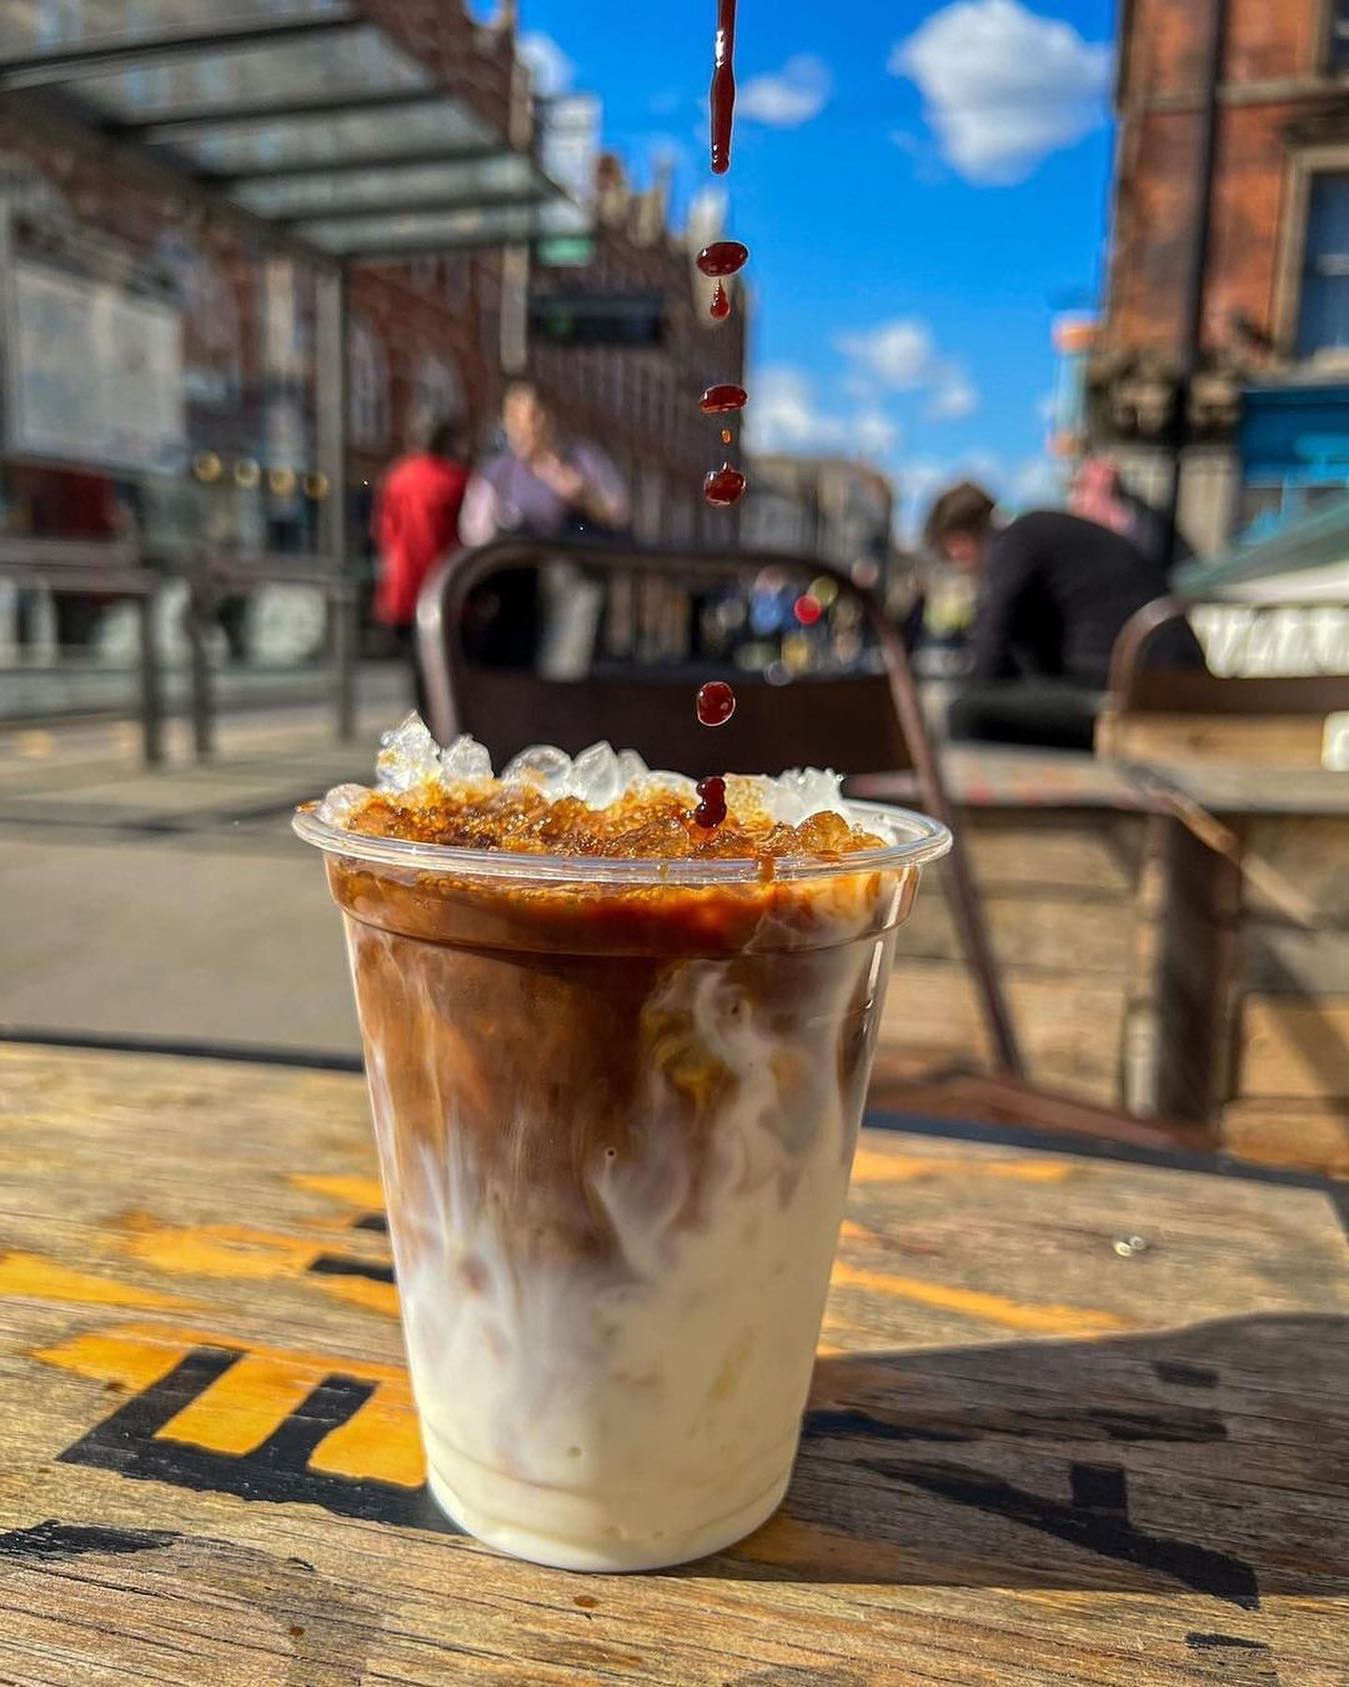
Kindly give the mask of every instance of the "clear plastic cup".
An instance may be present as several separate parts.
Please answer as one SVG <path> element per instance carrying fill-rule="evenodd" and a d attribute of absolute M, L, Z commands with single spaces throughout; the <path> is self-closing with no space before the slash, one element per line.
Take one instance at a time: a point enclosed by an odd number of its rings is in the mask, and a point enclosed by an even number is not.
<path fill-rule="evenodd" d="M 855 803 L 853 817 L 887 847 L 826 861 L 751 861 L 564 858 L 457 849 L 350 833 L 302 810 L 295 830 L 325 852 L 331 892 L 343 911 L 360 1019 L 410 1367 L 434 1497 L 456 1523 L 494 1548 L 547 1565 L 594 1571 L 641 1570 L 683 1562 L 729 1546 L 763 1522 L 779 1504 L 791 1474 L 897 927 L 910 909 L 922 867 L 950 847 L 944 827 L 907 811 Z"/>

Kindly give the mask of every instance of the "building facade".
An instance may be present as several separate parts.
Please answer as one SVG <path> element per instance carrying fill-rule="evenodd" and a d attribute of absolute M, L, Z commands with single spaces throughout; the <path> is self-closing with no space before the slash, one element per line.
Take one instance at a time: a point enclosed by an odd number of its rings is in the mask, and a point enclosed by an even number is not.
<path fill-rule="evenodd" d="M 1297 518 L 1349 489 L 1349 0 L 1125 0 L 1121 12 L 1117 100 L 1119 127 L 1107 298 L 1086 374 L 1091 443 L 1111 449 L 1140 492 L 1164 497 L 1184 347 L 1187 291 L 1196 266 L 1205 89 L 1215 17 L 1221 25 L 1211 235 L 1203 262 L 1201 351 L 1188 397 L 1181 523 L 1196 546 L 1212 550 L 1235 531 L 1266 528 Z"/>
<path fill-rule="evenodd" d="M 479 24 L 460 0 L 361 0 L 356 18 L 292 39 L 275 19 L 276 40 L 218 41 L 198 27 L 210 8 L 195 0 L 164 15 L 198 44 L 180 53 L 134 55 L 148 13 L 119 12 L 120 35 L 108 36 L 106 9 L 90 1 L 39 0 L 0 21 L 0 70 L 17 63 L 13 93 L 0 81 L 0 282 L 22 291 L 15 326 L 33 379 L 5 410 L 0 452 L 0 505 L 10 531 L 48 534 L 64 501 L 43 488 L 85 470 L 133 509 L 146 549 L 171 570 L 205 552 L 332 554 L 333 413 L 344 418 L 347 556 L 370 570 L 369 514 L 378 477 L 432 417 L 456 418 L 470 453 L 489 444 L 505 381 L 527 372 L 541 383 L 567 427 L 610 453 L 632 486 L 634 530 L 644 540 L 734 543 L 738 515 L 706 508 L 701 478 L 723 450 L 696 399 L 711 380 L 741 380 L 746 339 L 742 291 L 730 323 L 713 324 L 693 253 L 715 230 L 670 231 L 665 185 L 636 191 L 615 159 L 585 155 L 567 187 L 593 218 L 584 238 L 548 242 L 530 222 L 549 117 L 517 52 L 513 7 Z M 81 413 L 81 390 L 116 386 L 111 333 L 90 348 L 109 368 L 80 369 L 73 339 L 41 328 L 44 321 L 88 326 L 105 306 L 154 353 L 144 386 L 146 413 L 159 435 L 129 442 L 124 415 Z M 641 344 L 614 333 L 567 345 L 545 332 L 549 301 L 581 298 L 603 315 L 638 307 L 655 326 Z M 126 52 L 90 76 L 81 55 L 93 49 Z M 379 185 L 397 165 L 400 202 L 380 203 Z M 336 276 L 345 302 L 336 328 L 329 308 Z"/>

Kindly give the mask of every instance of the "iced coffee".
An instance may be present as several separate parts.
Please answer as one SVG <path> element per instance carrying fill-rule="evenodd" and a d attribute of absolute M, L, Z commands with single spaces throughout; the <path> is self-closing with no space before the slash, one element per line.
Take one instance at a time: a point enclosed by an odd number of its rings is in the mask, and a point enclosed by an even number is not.
<path fill-rule="evenodd" d="M 331 891 L 345 916 L 411 1371 L 435 1499 L 464 1528 L 492 1546 L 546 1564 L 589 1570 L 635 1570 L 685 1561 L 733 1544 L 775 1510 L 789 1481 L 896 930 L 912 902 L 922 864 L 945 851 L 946 833 L 920 816 L 842 801 L 833 775 L 798 771 L 775 780 L 728 777 L 724 823 L 700 827 L 694 784 L 600 745 L 574 759 L 546 746 L 525 752 L 495 777 L 485 750 L 466 739 L 441 752 L 415 718 L 385 741 L 378 788 L 343 787 L 296 819 L 299 834 L 325 851 Z"/>

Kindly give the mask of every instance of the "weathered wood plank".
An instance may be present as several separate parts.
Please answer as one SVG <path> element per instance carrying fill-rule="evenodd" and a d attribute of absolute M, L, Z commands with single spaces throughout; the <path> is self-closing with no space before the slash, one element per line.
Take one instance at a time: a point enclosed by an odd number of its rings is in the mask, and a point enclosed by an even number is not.
<path fill-rule="evenodd" d="M 1272 817 L 1260 815 L 1257 809 L 1247 825 L 1247 847 L 1270 864 L 1308 900 L 1324 924 L 1349 928 L 1349 816 L 1309 814 Z M 1250 912 L 1261 915 L 1275 914 L 1255 887 L 1247 887 L 1247 906 Z M 1349 779 L 1333 775 L 1345 801 L 1349 799 Z"/>
<path fill-rule="evenodd" d="M 1106 810 L 968 810 L 962 812 L 961 822 L 977 880 L 984 895 L 1013 894 L 1035 886 L 1056 894 L 1084 891 L 1101 898 L 1112 895 L 1125 899 L 1135 893 L 1143 855 L 1145 817 Z"/>
<path fill-rule="evenodd" d="M 1227 1149 L 1238 1156 L 1268 1164 L 1301 1168 L 1343 1178 L 1349 1177 L 1349 1102 L 1320 1104 L 1266 1099 L 1231 1103 L 1221 1114 L 1221 1139 Z"/>
<path fill-rule="evenodd" d="M 1098 752 L 1117 759 L 1161 765 L 1188 762 L 1239 761 L 1243 767 L 1301 768 L 1318 769 L 1322 766 L 1325 715 L 1287 716 L 1219 715 L 1106 712 L 1097 723 Z"/>
<path fill-rule="evenodd" d="M 1092 1100 L 1111 1101 L 1118 1091 L 1125 1008 L 1125 982 L 1067 971 L 1048 972 L 1039 975 L 1008 973 L 1004 981 L 1032 1078 L 1078 1091 Z M 920 1052 L 929 1057 L 946 1054 L 951 1060 L 989 1062 L 991 1050 L 971 977 L 962 965 L 898 957 L 890 984 L 879 1037 L 881 1056 L 902 1058 Z"/>
<path fill-rule="evenodd" d="M 779 1684 L 962 1683 L 1151 1687 L 1201 1680 L 1339 1685 L 1349 1601 L 1349 1310 L 1344 1239 L 1329 1201 L 1318 1191 L 887 1133 L 867 1133 L 859 1153 L 798 1473 L 781 1513 L 737 1550 L 660 1577 L 580 1577 L 498 1558 L 440 1525 L 419 1491 L 419 1451 L 378 1210 L 362 1085 L 339 1075 L 0 1046 L 0 1679 L 28 1684 L 155 1683 L 307 1687 L 403 1682 Z M 312 1259 L 337 1251 L 376 1295 L 338 1295 Z M 1149 1244 L 1124 1257 L 1113 1244 L 1124 1233 Z"/>
<path fill-rule="evenodd" d="M 1328 995 L 1349 996 L 1349 928 L 1325 927 L 1310 931 L 1287 923 L 1246 916 L 1241 925 L 1241 985 L 1246 992 L 1278 996 L 1318 997 Z"/>
<path fill-rule="evenodd" d="M 1002 894 L 983 898 L 996 958 L 1009 976 L 1019 969 L 1071 971 L 1122 977 L 1127 971 L 1138 911 L 1134 898 L 1103 898 L 1087 893 L 1066 896 L 1031 890 L 1014 895 Z M 956 961 L 963 957 L 960 943 L 940 881 L 941 868 L 935 869 L 898 936 L 897 953 L 904 958 Z"/>
<path fill-rule="evenodd" d="M 1314 1100 L 1349 1097 L 1349 999 L 1334 995 L 1310 1001 L 1252 994 L 1244 999 L 1241 1010 L 1242 1044 L 1237 1094 L 1241 1098 L 1272 1096 Z"/>

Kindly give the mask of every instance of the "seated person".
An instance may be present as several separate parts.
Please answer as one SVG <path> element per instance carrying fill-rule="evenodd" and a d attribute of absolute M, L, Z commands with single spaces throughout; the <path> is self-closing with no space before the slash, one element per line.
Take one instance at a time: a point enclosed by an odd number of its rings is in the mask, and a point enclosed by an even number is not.
<path fill-rule="evenodd" d="M 938 555 L 978 579 L 979 596 L 968 681 L 952 702 L 948 724 L 951 738 L 1091 750 L 1095 720 L 1107 684 L 1110 654 L 1121 629 L 1137 610 L 1168 592 L 1163 566 L 1120 532 L 1063 511 L 1035 510 L 1006 523 L 1000 520 L 993 498 L 979 485 L 966 481 L 941 494 L 932 507 L 925 529 L 926 544 Z M 1203 652 L 1188 625 L 1177 621 L 1162 629 L 1149 646 L 1149 663 L 1166 668 L 1203 668 Z"/>

